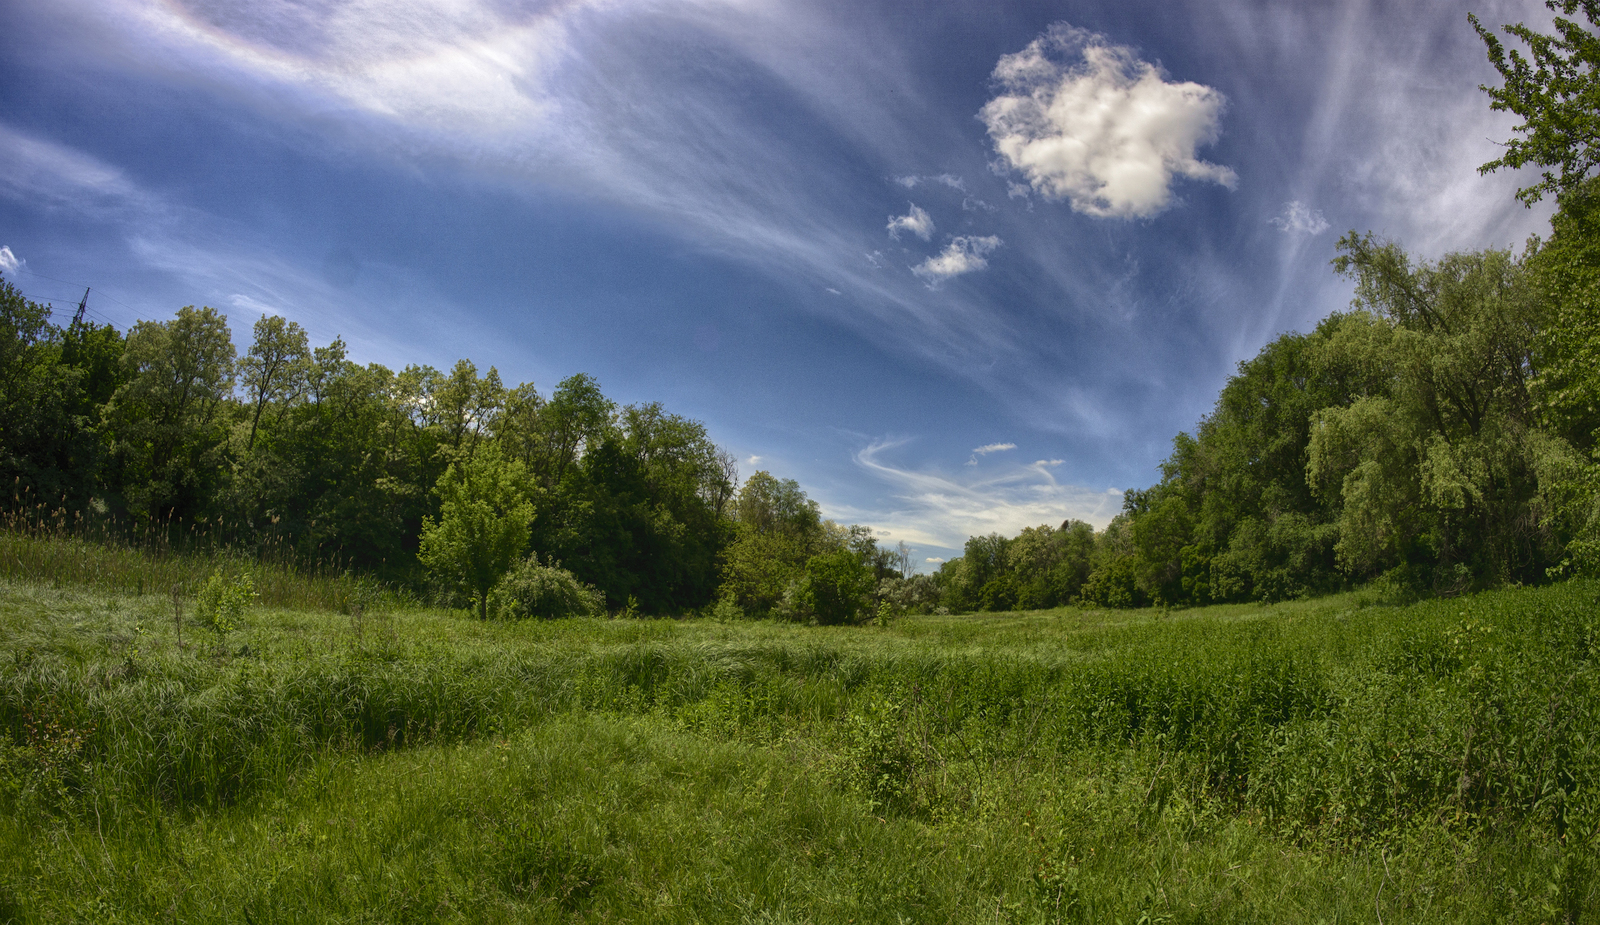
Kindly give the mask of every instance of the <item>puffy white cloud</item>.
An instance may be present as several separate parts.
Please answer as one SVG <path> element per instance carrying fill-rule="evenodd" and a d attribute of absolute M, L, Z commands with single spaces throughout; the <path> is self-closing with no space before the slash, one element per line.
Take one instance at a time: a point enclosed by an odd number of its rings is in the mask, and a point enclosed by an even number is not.
<path fill-rule="evenodd" d="M 1270 222 L 1286 233 L 1303 233 L 1313 235 L 1321 234 L 1330 226 L 1322 213 L 1297 200 L 1286 202 L 1282 213 Z"/>
<path fill-rule="evenodd" d="M 1005 451 L 1017 448 L 1015 443 L 1008 442 L 988 444 L 974 449 L 973 453 L 977 455 L 986 455 L 990 453 Z"/>
<path fill-rule="evenodd" d="M 924 561 L 937 565 L 943 564 L 946 560 L 939 557 L 927 557 Z"/>
<path fill-rule="evenodd" d="M 941 253 L 914 267 L 912 271 L 925 280 L 930 287 L 935 287 L 942 281 L 961 274 L 985 269 L 988 265 L 985 256 L 1003 243 L 997 236 L 956 236 Z"/>
<path fill-rule="evenodd" d="M 1143 217 L 1156 214 L 1171 204 L 1173 179 L 1180 176 L 1234 186 L 1237 178 L 1231 169 L 1197 159 L 1196 149 L 1217 139 L 1226 98 L 1215 89 L 1191 82 L 1168 82 L 1159 68 L 1138 58 L 1130 48 L 1112 44 L 1102 35 L 1058 23 L 1022 51 L 1001 57 L 992 75 L 1003 91 L 979 112 L 1005 165 L 1024 174 L 1034 190 L 1049 198 L 1068 200 L 1074 210 L 1098 217 Z"/>
<path fill-rule="evenodd" d="M 753 466 L 758 464 L 762 461 L 764 457 L 757 455 L 751 455 L 746 459 L 746 463 Z"/>
<path fill-rule="evenodd" d="M 15 274 L 21 267 L 24 261 L 17 258 L 12 250 L 9 246 L 0 246 L 0 272 L 7 274 Z"/>
<path fill-rule="evenodd" d="M 908 203 L 910 210 L 905 216 L 891 217 L 886 228 L 890 237 L 898 240 L 901 231 L 907 231 L 926 241 L 930 240 L 935 226 L 928 212 L 913 203 Z"/>

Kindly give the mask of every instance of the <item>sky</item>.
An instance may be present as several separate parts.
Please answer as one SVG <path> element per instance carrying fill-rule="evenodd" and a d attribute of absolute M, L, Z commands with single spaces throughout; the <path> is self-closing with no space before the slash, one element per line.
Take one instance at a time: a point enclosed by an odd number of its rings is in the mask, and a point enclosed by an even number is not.
<path fill-rule="evenodd" d="M 1526 209 L 1512 197 L 1529 178 L 1476 171 L 1514 131 L 1515 117 L 1491 112 L 1479 85 L 1498 81 L 1469 22 L 1548 24 L 1540 2 L 1221 0 L 849 0 L 55 0 L 0 4 L 0 271 L 26 295 L 70 314 L 88 286 L 90 318 L 122 327 L 207 304 L 227 314 L 241 352 L 262 313 L 298 321 L 318 345 L 342 336 L 355 361 L 448 368 L 464 357 L 547 394 L 568 375 L 590 373 L 618 403 L 653 402 L 698 421 L 751 472 L 796 479 L 830 519 L 872 526 L 885 543 L 907 542 L 927 568 L 958 553 L 966 537 L 1079 518 L 1101 527 L 1120 510 L 1122 490 L 1154 484 L 1173 437 L 1207 415 L 1229 374 L 1271 340 L 1348 306 L 1353 286 L 1329 267 L 1341 234 L 1371 231 L 1428 260 L 1456 250 L 1517 247 L 1548 228 L 1549 206 Z"/>

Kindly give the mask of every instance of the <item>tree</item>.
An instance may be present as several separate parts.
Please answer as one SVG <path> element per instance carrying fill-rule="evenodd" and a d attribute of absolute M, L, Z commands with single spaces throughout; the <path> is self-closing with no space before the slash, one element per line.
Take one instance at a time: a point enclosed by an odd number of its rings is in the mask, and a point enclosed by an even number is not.
<path fill-rule="evenodd" d="M 235 371 L 235 350 L 224 316 L 210 308 L 181 308 L 170 322 L 139 321 L 129 333 L 121 362 L 128 379 L 111 398 L 106 414 L 114 435 L 114 451 L 123 467 L 122 480 L 131 509 L 152 519 L 164 513 L 182 518 L 198 513 L 211 501 L 221 465 L 226 403 L 231 395 Z"/>
<path fill-rule="evenodd" d="M 0 483 L 19 498 L 80 507 L 97 486 L 102 448 L 95 429 L 100 405 L 119 380 L 116 373 L 122 342 L 112 328 L 90 324 L 73 325 L 64 331 L 49 322 L 50 308 L 26 300 L 10 284 L 0 280 Z"/>
<path fill-rule="evenodd" d="M 467 596 L 482 618 L 487 619 L 489 592 L 527 548 L 533 509 L 525 489 L 527 474 L 519 462 L 506 460 L 495 444 L 489 443 L 470 459 L 450 465 L 435 487 L 441 502 L 439 521 L 423 517 L 419 559 L 431 574 L 452 590 Z"/>
<path fill-rule="evenodd" d="M 239 365 L 240 378 L 252 414 L 246 450 L 253 450 L 262 415 L 271 404 L 278 404 L 282 408 L 299 397 L 305 386 L 305 364 L 309 358 L 306 333 L 297 323 L 272 315 L 263 315 L 254 325 L 252 347 Z"/>
<path fill-rule="evenodd" d="M 1600 0 L 1546 0 L 1546 7 L 1563 15 L 1554 20 L 1556 35 L 1540 34 L 1522 24 L 1503 26 L 1505 32 L 1527 44 L 1531 60 L 1514 49 L 1510 50 L 1471 13 L 1468 18 L 1486 45 L 1489 58 L 1505 82 L 1501 88 L 1480 87 L 1491 96 L 1491 110 L 1513 112 L 1525 121 L 1514 130 L 1524 137 L 1509 140 L 1501 157 L 1482 165 L 1479 172 L 1488 173 L 1501 167 L 1518 168 L 1530 164 L 1544 168 L 1540 182 L 1520 190 L 1517 197 L 1530 206 L 1549 192 L 1561 197 L 1581 186 L 1600 163 L 1600 38 L 1591 29 L 1600 25 Z M 1568 18 L 1581 9 L 1590 27 Z"/>
<path fill-rule="evenodd" d="M 495 421 L 504 406 L 507 393 L 494 366 L 483 378 L 478 377 L 475 364 L 463 358 L 457 362 L 450 375 L 442 381 L 432 393 L 435 417 L 441 430 L 441 442 L 455 458 L 474 453 L 482 437 L 495 429 Z"/>
<path fill-rule="evenodd" d="M 1529 385 L 1535 332 L 1540 327 L 1542 307 L 1532 299 L 1520 264 L 1504 251 L 1448 255 L 1436 263 L 1414 266 L 1399 247 L 1352 234 L 1342 240 L 1337 269 L 1357 278 L 1357 310 L 1343 317 L 1324 348 L 1331 359 L 1384 372 L 1384 389 L 1318 413 L 1308 448 L 1307 473 L 1316 491 L 1339 502 L 1338 561 L 1352 577 L 1367 578 L 1382 568 L 1416 565 L 1438 590 L 1540 578 L 1554 550 L 1531 512 L 1540 490 Z"/>
<path fill-rule="evenodd" d="M 547 489 L 559 485 L 582 457 L 586 450 L 602 443 L 613 426 L 615 404 L 604 396 L 597 381 L 585 374 L 577 374 L 560 382 L 550 400 L 539 413 L 541 457 L 533 472 Z"/>
<path fill-rule="evenodd" d="M 738 493 L 736 504 L 737 520 L 759 534 L 782 534 L 799 537 L 815 534 L 821 527 L 820 508 L 808 498 L 794 479 L 780 480 L 765 471 L 758 471 L 752 475 Z"/>
<path fill-rule="evenodd" d="M 751 614 L 766 614 L 777 606 L 790 586 L 801 578 L 809 558 L 825 550 L 827 543 L 819 509 L 794 480 L 779 480 L 766 471 L 758 471 L 740 488 L 733 506 L 737 518 L 734 539 L 720 551 L 722 583 L 720 592 Z"/>
<path fill-rule="evenodd" d="M 857 622 L 876 584 L 872 568 L 857 552 L 846 547 L 828 551 L 812 557 L 806 562 L 801 590 L 802 604 L 810 610 L 820 625 L 840 625 Z"/>

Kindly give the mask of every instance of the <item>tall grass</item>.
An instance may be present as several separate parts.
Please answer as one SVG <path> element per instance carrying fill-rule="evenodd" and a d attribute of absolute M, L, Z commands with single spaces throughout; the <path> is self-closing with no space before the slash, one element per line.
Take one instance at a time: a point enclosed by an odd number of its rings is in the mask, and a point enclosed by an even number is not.
<path fill-rule="evenodd" d="M 352 601 L 397 594 L 396 589 L 359 576 L 337 562 L 297 563 L 282 536 L 272 535 L 246 543 L 237 542 L 236 532 L 223 522 L 182 525 L 148 523 L 136 526 L 118 523 L 110 518 L 38 503 L 29 506 L 17 497 L 10 510 L 0 514 L 0 577 L 139 594 L 189 595 L 214 571 L 251 573 L 262 603 L 272 606 L 307 609 L 348 609 Z"/>
<path fill-rule="evenodd" d="M 1584 921 L 1600 902 L 1600 682 L 1600 585 L 1577 583 L 1393 608 L 1356 595 L 1263 608 L 916 618 L 885 628 L 587 620 L 489 625 L 437 610 L 372 608 L 365 616 L 260 607 L 235 634 L 177 637 L 166 599 L 7 580 L 0 593 L 0 847 L 59 833 L 27 853 L 31 880 L 155 916 L 170 906 L 187 919 L 224 918 L 242 902 L 256 918 L 439 917 L 445 905 L 479 918 L 815 921 L 1288 921 L 1292 920 Z M 70 917 L 61 902 L 13 884 L 11 900 L 22 918 Z M 198 853 L 216 881 L 193 887 L 177 860 Z M 106 873 L 89 876 L 71 853 L 105 856 Z M 271 871 L 289 885 L 271 896 L 249 885 Z M 1239 878 L 1304 878 L 1293 889 Z M 131 866 L 163 887 L 135 886 Z"/>

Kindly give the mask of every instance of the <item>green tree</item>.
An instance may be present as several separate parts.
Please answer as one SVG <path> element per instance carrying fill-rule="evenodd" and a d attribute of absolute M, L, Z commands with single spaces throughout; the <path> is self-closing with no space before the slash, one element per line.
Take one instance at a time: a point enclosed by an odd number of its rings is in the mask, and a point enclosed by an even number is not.
<path fill-rule="evenodd" d="M 64 330 L 49 322 L 50 308 L 26 300 L 10 284 L 0 279 L 0 483 L 22 500 L 81 507 L 99 487 L 103 452 L 97 429 L 100 406 L 120 382 L 119 367 L 122 340 L 111 327 L 77 323 Z"/>
<path fill-rule="evenodd" d="M 441 445 L 448 448 L 453 458 L 469 456 L 475 452 L 481 440 L 495 429 L 496 419 L 504 408 L 506 393 L 496 369 L 492 367 L 485 376 L 479 378 L 475 364 L 463 358 L 457 362 L 450 375 L 442 380 L 432 392 L 433 412 L 441 433 Z"/>
<path fill-rule="evenodd" d="M 1338 269 L 1357 278 L 1357 310 L 1341 318 L 1325 349 L 1331 359 L 1384 372 L 1385 388 L 1318 414 L 1308 449 L 1308 475 L 1315 489 L 1340 503 L 1338 560 L 1353 577 L 1368 577 L 1381 568 L 1416 565 L 1442 590 L 1474 584 L 1537 580 L 1553 554 L 1551 539 L 1531 514 L 1540 492 L 1529 389 L 1534 333 L 1540 327 L 1542 307 L 1531 295 L 1519 262 L 1503 251 L 1448 255 L 1436 263 L 1414 265 L 1398 246 L 1351 234 L 1342 240 Z"/>
<path fill-rule="evenodd" d="M 788 588 L 803 575 L 806 562 L 828 546 L 819 509 L 794 480 L 779 480 L 766 471 L 758 471 L 740 488 L 733 506 L 737 518 L 733 540 L 721 551 L 722 596 L 731 598 L 748 613 L 766 614 L 779 604 Z"/>
<path fill-rule="evenodd" d="M 306 364 L 310 357 L 306 334 L 299 325 L 280 316 L 264 315 L 254 325 L 252 346 L 239 365 L 239 379 L 246 392 L 245 399 L 250 412 L 250 426 L 246 450 L 253 450 L 262 416 L 270 406 L 278 405 L 280 415 L 305 390 Z"/>
<path fill-rule="evenodd" d="M 527 548 L 530 522 L 535 511 L 527 496 L 527 475 L 520 463 L 504 459 L 496 444 L 488 444 L 469 460 L 450 465 L 435 487 L 440 500 L 440 518 L 423 517 L 419 558 L 430 574 L 453 591 L 466 595 L 481 617 L 487 619 L 489 592 Z"/>
<path fill-rule="evenodd" d="M 1546 0 L 1546 8 L 1561 14 L 1554 19 L 1555 35 L 1540 34 L 1523 24 L 1503 26 L 1504 32 L 1528 45 L 1529 58 L 1516 49 L 1509 49 L 1471 13 L 1468 18 L 1487 47 L 1489 58 L 1505 83 L 1500 87 L 1482 87 L 1490 96 L 1492 110 L 1512 112 L 1524 120 L 1515 130 L 1520 136 L 1507 141 L 1502 155 L 1479 168 L 1486 174 L 1502 167 L 1519 168 L 1529 164 L 1543 168 L 1540 182 L 1519 191 L 1518 198 L 1530 205 L 1549 192 L 1562 196 L 1583 186 L 1600 162 L 1600 38 L 1593 31 L 1600 23 L 1600 0 Z M 1581 10 L 1589 26 L 1569 18 Z"/>
<path fill-rule="evenodd" d="M 846 547 L 834 549 L 807 559 L 799 596 L 820 625 L 840 625 L 857 622 L 870 602 L 870 596 L 876 585 L 873 569 L 857 552 Z"/>
<path fill-rule="evenodd" d="M 114 451 L 122 467 L 121 479 L 130 508 L 138 515 L 152 518 L 165 514 L 182 519 L 201 512 L 214 497 L 223 465 L 226 417 L 235 375 L 235 349 L 224 317 L 213 309 L 187 306 L 170 322 L 138 321 L 129 333 L 121 361 L 128 380 L 113 394 L 105 413 L 114 438 Z"/>

